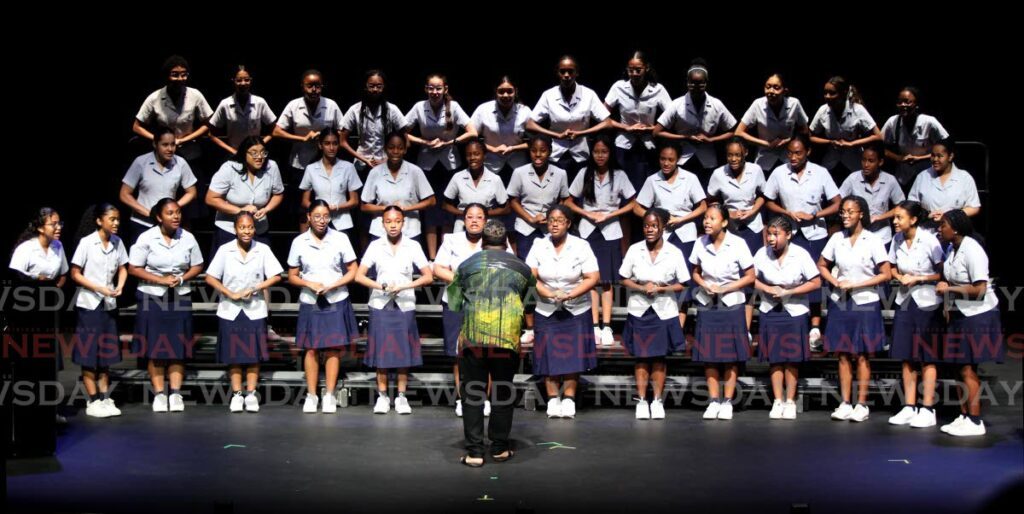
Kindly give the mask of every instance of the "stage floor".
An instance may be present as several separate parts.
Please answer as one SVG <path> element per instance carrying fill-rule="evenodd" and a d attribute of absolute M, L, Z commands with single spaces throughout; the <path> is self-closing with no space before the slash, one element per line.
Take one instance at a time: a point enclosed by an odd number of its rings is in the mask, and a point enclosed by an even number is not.
<path fill-rule="evenodd" d="M 583 406 L 575 420 L 548 420 L 542 411 L 516 410 L 513 432 L 517 453 L 510 462 L 471 469 L 457 463 L 462 451 L 462 422 L 449 407 L 415 407 L 412 416 L 373 415 L 369 405 L 350 406 L 333 415 L 303 415 L 299 406 L 269 406 L 257 414 L 230 414 L 224 405 L 191 406 L 183 413 L 154 415 L 145 404 L 125 404 L 120 418 L 94 419 L 79 411 L 61 432 L 56 458 L 7 460 L 7 512 L 174 512 L 178 513 L 337 512 L 616 512 L 671 508 L 675 512 L 837 513 L 842 512 L 1002 512 L 985 509 L 997 495 L 1010 493 L 1018 503 L 1024 476 L 1024 420 L 1019 388 L 1010 405 L 1004 392 L 986 414 L 987 436 L 963 440 L 940 433 L 938 428 L 919 430 L 887 425 L 888 410 L 876 407 L 867 423 L 833 422 L 821 408 L 800 414 L 796 422 L 770 421 L 765 408 L 738 409 L 732 421 L 702 421 L 700 408 L 670 408 L 665 421 L 636 421 L 631 408 Z M 1017 362 L 1001 366 L 999 379 L 1018 385 L 1021 370 Z M 940 411 L 940 423 L 957 412 Z M 794 504 L 808 504 L 809 510 L 791 509 Z"/>

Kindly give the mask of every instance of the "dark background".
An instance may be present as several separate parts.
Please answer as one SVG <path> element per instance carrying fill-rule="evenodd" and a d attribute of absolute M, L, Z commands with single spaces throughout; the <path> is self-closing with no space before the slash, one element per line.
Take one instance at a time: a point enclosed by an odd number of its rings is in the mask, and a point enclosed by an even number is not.
<path fill-rule="evenodd" d="M 634 14 L 572 17 L 566 12 L 541 19 L 547 9 L 522 9 L 513 14 L 488 15 L 481 5 L 457 16 L 410 15 L 394 21 L 379 13 L 304 14 L 297 18 L 227 13 L 209 28 L 168 31 L 166 26 L 193 26 L 176 12 L 143 28 L 63 22 L 43 25 L 38 38 L 6 38 L 14 68 L 7 81 L 12 135 L 7 138 L 4 216 L 0 247 L 6 251 L 35 209 L 43 205 L 55 206 L 67 222 L 64 238 L 72 237 L 84 208 L 101 200 L 116 201 L 120 180 L 131 160 L 151 147 L 132 139 L 131 121 L 146 96 L 163 85 L 160 66 L 166 57 L 177 52 L 191 63 L 190 85 L 201 90 L 213 108 L 233 90 L 229 80 L 238 64 L 245 64 L 254 76 L 253 93 L 263 96 L 278 115 L 289 100 L 300 96 L 299 83 L 304 69 L 321 69 L 327 85 L 323 95 L 336 100 L 344 111 L 359 98 L 366 69 L 383 68 L 388 76 L 387 96 L 405 112 L 423 97 L 425 75 L 436 71 L 447 75 L 453 96 L 470 115 L 477 105 L 491 98 L 499 76 L 509 73 L 517 80 L 522 100 L 532 107 L 540 93 L 556 84 L 555 64 L 562 53 L 575 55 L 582 71 L 579 81 L 604 97 L 613 82 L 622 78 L 626 61 L 634 48 L 645 50 L 673 99 L 684 94 L 684 73 L 692 58 L 703 57 L 710 68 L 709 93 L 721 99 L 737 119 L 762 92 L 763 82 L 771 72 L 783 72 L 792 95 L 800 99 L 810 118 L 822 103 L 822 86 L 831 75 L 843 75 L 857 86 L 878 126 L 894 113 L 896 95 L 904 84 L 921 88 L 923 112 L 936 116 L 958 141 L 980 141 L 989 147 L 990 183 L 981 181 L 983 152 L 962 150 L 957 163 L 979 178 L 984 215 L 992 228 L 987 235 L 993 270 L 1006 286 L 1023 283 L 1014 257 L 1018 228 L 1009 224 L 1016 201 L 1015 136 L 1007 122 L 1020 112 L 1013 79 L 1017 66 L 1012 34 L 999 27 L 1000 13 L 943 12 L 915 19 L 909 27 L 873 17 L 869 6 L 863 12 L 811 13 L 781 7 L 767 14 L 747 12 L 737 5 L 722 15 L 682 9 L 645 21 Z M 272 159 L 286 161 L 288 144 L 276 141 L 271 144 Z M 224 153 L 207 142 L 208 166 L 219 164 Z M 632 26 L 653 28 L 641 36 L 623 36 L 624 28 Z M 895 5 L 876 14 L 899 13 Z"/>

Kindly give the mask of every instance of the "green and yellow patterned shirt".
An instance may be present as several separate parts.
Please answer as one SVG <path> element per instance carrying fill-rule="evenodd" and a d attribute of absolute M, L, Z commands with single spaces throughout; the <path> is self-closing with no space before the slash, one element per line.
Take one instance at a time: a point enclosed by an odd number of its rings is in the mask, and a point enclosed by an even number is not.
<path fill-rule="evenodd" d="M 464 312 L 459 348 L 479 346 L 497 347 L 518 352 L 520 334 L 524 311 L 524 299 L 527 293 L 536 283 L 529 267 L 520 259 L 506 251 L 494 250 L 484 250 L 469 257 L 458 268 L 453 282 L 448 287 L 449 309 Z"/>

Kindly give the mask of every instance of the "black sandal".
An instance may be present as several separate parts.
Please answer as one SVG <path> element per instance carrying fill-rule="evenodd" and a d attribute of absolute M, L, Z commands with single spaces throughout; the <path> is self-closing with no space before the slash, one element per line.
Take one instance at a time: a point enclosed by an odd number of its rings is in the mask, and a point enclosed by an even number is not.
<path fill-rule="evenodd" d="M 492 455 L 492 460 L 496 462 L 504 462 L 510 460 L 514 455 L 514 451 L 510 449 L 500 454 Z"/>
<path fill-rule="evenodd" d="M 460 463 L 467 466 L 474 468 L 478 468 L 484 466 L 484 461 L 483 457 L 473 457 L 469 455 L 463 455 L 460 459 Z M 470 459 L 475 459 L 473 460 L 479 459 L 479 462 L 470 462 Z"/>

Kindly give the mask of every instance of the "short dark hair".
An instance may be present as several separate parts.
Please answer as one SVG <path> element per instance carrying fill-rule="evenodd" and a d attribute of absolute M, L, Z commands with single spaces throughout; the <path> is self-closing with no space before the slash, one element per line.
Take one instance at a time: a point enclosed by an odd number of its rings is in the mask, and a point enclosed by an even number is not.
<path fill-rule="evenodd" d="M 506 243 L 507 233 L 506 228 L 500 220 L 496 219 L 488 219 L 485 223 L 483 231 L 483 246 L 498 246 L 505 247 Z"/>

